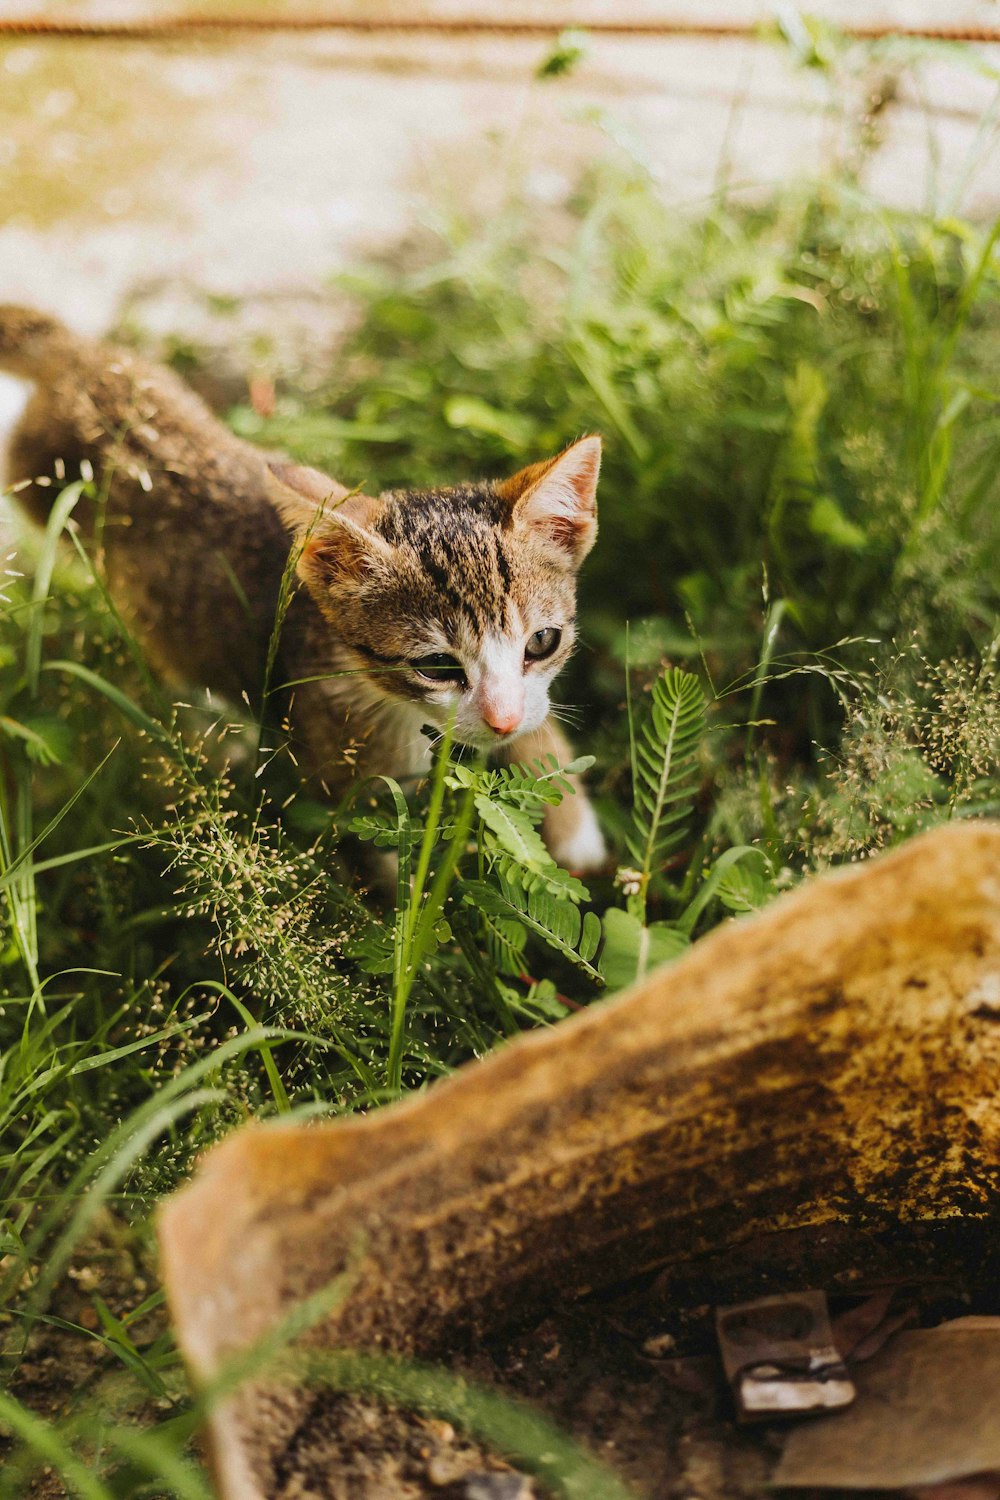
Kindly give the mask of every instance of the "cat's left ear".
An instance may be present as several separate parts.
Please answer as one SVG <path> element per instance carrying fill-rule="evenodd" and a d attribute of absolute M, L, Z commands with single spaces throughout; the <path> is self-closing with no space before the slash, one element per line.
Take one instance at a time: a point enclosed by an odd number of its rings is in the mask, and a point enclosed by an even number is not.
<path fill-rule="evenodd" d="M 579 440 L 555 458 L 525 468 L 498 486 L 500 496 L 511 506 L 511 522 L 525 526 L 552 543 L 569 566 L 578 567 L 592 547 L 597 533 L 596 493 L 601 457 L 601 438 L 594 435 Z"/>

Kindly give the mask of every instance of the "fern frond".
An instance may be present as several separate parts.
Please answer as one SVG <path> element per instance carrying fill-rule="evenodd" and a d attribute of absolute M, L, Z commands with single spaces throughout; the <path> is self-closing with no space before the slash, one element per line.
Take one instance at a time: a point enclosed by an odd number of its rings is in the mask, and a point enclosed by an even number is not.
<path fill-rule="evenodd" d="M 494 800 L 483 793 L 475 797 L 476 810 L 483 822 L 495 837 L 502 849 L 527 869 L 537 870 L 554 862 L 532 821 L 523 811 Z"/>
<path fill-rule="evenodd" d="M 641 874 L 644 891 L 655 866 L 684 840 L 698 778 L 698 759 L 705 728 L 705 696 L 696 675 L 677 668 L 666 669 L 653 685 L 650 711 L 637 736 L 633 796 L 633 828 L 626 845 Z"/>
<path fill-rule="evenodd" d="M 378 848 L 396 848 L 400 839 L 400 828 L 397 820 L 389 818 L 386 814 L 377 813 L 356 815 L 348 825 L 348 831 L 361 840 L 374 843 Z"/>
<path fill-rule="evenodd" d="M 677 925 L 689 935 L 693 933 L 699 919 L 711 900 L 718 897 L 730 911 L 749 911 L 763 904 L 773 892 L 774 872 L 771 861 L 764 849 L 756 845 L 737 845 L 723 852 L 713 863 L 698 890 L 678 919 Z"/>
<path fill-rule="evenodd" d="M 603 983 L 602 977 L 591 961 L 597 952 L 602 932 L 600 919 L 592 912 L 582 913 L 578 907 L 553 895 L 543 887 L 527 891 L 501 878 L 499 889 L 483 881 L 468 881 L 464 887 L 465 900 L 490 917 L 518 921 L 586 973 L 597 983 Z"/>
<path fill-rule="evenodd" d="M 484 936 L 486 952 L 499 972 L 508 975 L 518 976 L 524 969 L 523 951 L 527 940 L 527 931 L 519 921 L 495 916 L 478 907 L 477 912 Z"/>
<path fill-rule="evenodd" d="M 593 763 L 593 757 L 581 757 L 566 767 L 561 767 L 555 755 L 550 754 L 532 762 L 485 769 L 457 764 L 451 766 L 447 783 L 454 789 L 470 789 L 489 800 L 519 809 L 538 821 L 545 807 L 558 804 L 564 796 L 572 794 L 572 788 L 566 777 L 568 773 L 580 773 Z"/>
<path fill-rule="evenodd" d="M 493 869 L 501 878 L 525 891 L 544 889 L 556 898 L 578 903 L 589 899 L 589 891 L 578 879 L 560 868 L 550 854 L 536 828 L 529 812 L 481 794 L 475 798 L 476 808 L 487 831 L 484 846 Z"/>
<path fill-rule="evenodd" d="M 552 862 L 542 867 L 534 867 L 523 864 L 506 852 L 490 847 L 488 851 L 491 859 L 493 869 L 500 879 L 518 887 L 523 891 L 546 890 L 556 899 L 569 902 L 578 905 L 589 900 L 590 896 L 589 890 L 579 879 Z"/>

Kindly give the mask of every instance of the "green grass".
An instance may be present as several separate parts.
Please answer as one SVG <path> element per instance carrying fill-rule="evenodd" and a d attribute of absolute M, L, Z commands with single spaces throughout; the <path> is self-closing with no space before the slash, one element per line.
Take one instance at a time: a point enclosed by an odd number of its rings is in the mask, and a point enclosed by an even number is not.
<path fill-rule="evenodd" d="M 1000 809 L 997 641 L 1000 612 L 1000 323 L 996 229 L 875 207 L 849 181 L 791 188 L 752 205 L 723 199 L 684 217 L 664 206 L 641 173 L 605 165 L 580 184 L 564 213 L 543 226 L 523 203 L 486 225 L 452 219 L 441 234 L 338 281 L 329 296 L 354 299 L 358 317 L 334 375 L 282 384 L 274 417 L 233 411 L 236 430 L 331 471 L 347 484 L 415 485 L 513 469 L 590 430 L 606 434 L 599 543 L 582 579 L 580 651 L 564 690 L 586 713 L 579 739 L 621 871 L 587 890 L 550 861 L 535 831 L 545 804 L 561 794 L 555 767 L 501 774 L 441 755 L 427 789 L 408 802 L 398 787 L 367 788 L 332 812 L 302 794 L 277 730 L 165 705 L 81 551 L 60 540 L 76 491 L 63 491 L 46 536 L 25 546 L 31 577 L 9 579 L 0 627 L 0 1114 L 3 1123 L 0 1321 L 11 1388 L 0 1410 L 13 1455 L 0 1478 L 0 1497 L 23 1494 L 32 1467 L 51 1463 L 80 1496 L 205 1495 L 205 1481 L 185 1451 L 195 1409 L 174 1349 L 146 1293 L 111 1307 L 94 1293 L 100 1360 L 64 1416 L 35 1415 L 16 1399 L 25 1337 L 48 1326 L 65 1276 L 110 1237 L 148 1266 L 151 1211 L 204 1147 L 250 1116 L 333 1117 L 420 1087 L 524 1028 L 550 1024 L 825 865 L 868 855 L 940 820 Z M 357 890 L 344 839 L 398 851 L 400 877 L 393 919 Z M 527 1462 L 543 1440 L 527 1418 L 510 1428 L 488 1402 L 466 1418 Z M 415 1397 L 412 1372 L 343 1369 L 338 1378 Z M 425 1377 L 425 1404 L 448 1413 L 462 1404 L 443 1377 Z"/>

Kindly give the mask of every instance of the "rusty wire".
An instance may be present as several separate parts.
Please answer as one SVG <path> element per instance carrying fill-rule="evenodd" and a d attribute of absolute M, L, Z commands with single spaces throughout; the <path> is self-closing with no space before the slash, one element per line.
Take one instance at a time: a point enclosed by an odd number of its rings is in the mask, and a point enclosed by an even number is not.
<path fill-rule="evenodd" d="M 565 16 L 542 20 L 529 18 L 497 21 L 473 16 L 444 18 L 403 16 L 368 17 L 317 15 L 273 17 L 195 15 L 120 21 L 54 20 L 41 16 L 0 19 L 0 39 L 26 37 L 85 40 L 152 41 L 210 37 L 229 33 L 254 35 L 332 32 L 364 34 L 385 33 L 434 36 L 553 37 L 566 30 L 579 29 L 593 35 L 623 38 L 685 37 L 702 39 L 763 38 L 770 31 L 754 24 L 673 20 L 624 21 L 595 19 L 591 21 Z M 877 40 L 895 38 L 963 43 L 1000 44 L 1000 27 L 974 26 L 899 26 L 858 24 L 834 28 L 851 40 Z"/>

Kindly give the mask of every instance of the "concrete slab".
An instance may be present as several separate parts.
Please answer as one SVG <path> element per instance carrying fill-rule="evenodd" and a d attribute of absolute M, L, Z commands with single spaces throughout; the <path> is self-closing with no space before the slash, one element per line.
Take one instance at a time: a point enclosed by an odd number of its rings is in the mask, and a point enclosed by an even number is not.
<path fill-rule="evenodd" d="M 547 47 L 535 40 L 374 38 L 322 35 L 164 45 L 19 41 L 0 45 L 0 284 L 4 296 L 46 304 L 90 332 L 107 326 L 132 288 L 160 284 L 169 308 L 169 289 L 187 283 L 234 296 L 314 286 L 366 247 L 403 234 L 444 179 L 459 184 L 470 205 L 492 206 L 498 181 L 525 178 L 543 196 L 557 195 L 579 165 L 623 141 L 649 166 L 669 198 L 681 204 L 711 194 L 723 179 L 752 191 L 797 173 L 822 173 L 843 150 L 867 94 L 878 89 L 891 64 L 842 69 L 835 81 L 794 64 L 786 50 L 754 42 L 593 40 L 584 66 L 569 79 L 539 84 L 532 75 Z M 995 129 L 982 119 L 996 98 L 996 79 L 956 53 L 935 52 L 926 59 L 877 122 L 883 140 L 867 169 L 867 184 L 888 203 L 962 208 L 982 216 L 1000 210 Z M 997 20 L 993 6 L 829 1 L 821 11 L 834 19 Z M 149 6 L 87 2 L 63 8 L 68 15 L 149 14 Z M 694 0 L 671 6 L 632 0 L 630 15 L 702 15 Z M 753 20 L 762 9 L 750 0 L 720 0 L 719 17 Z M 581 18 L 610 12 L 607 3 L 573 6 Z M 439 0 L 437 12 L 463 12 L 465 6 Z M 998 60 L 978 52 L 988 70 Z"/>

